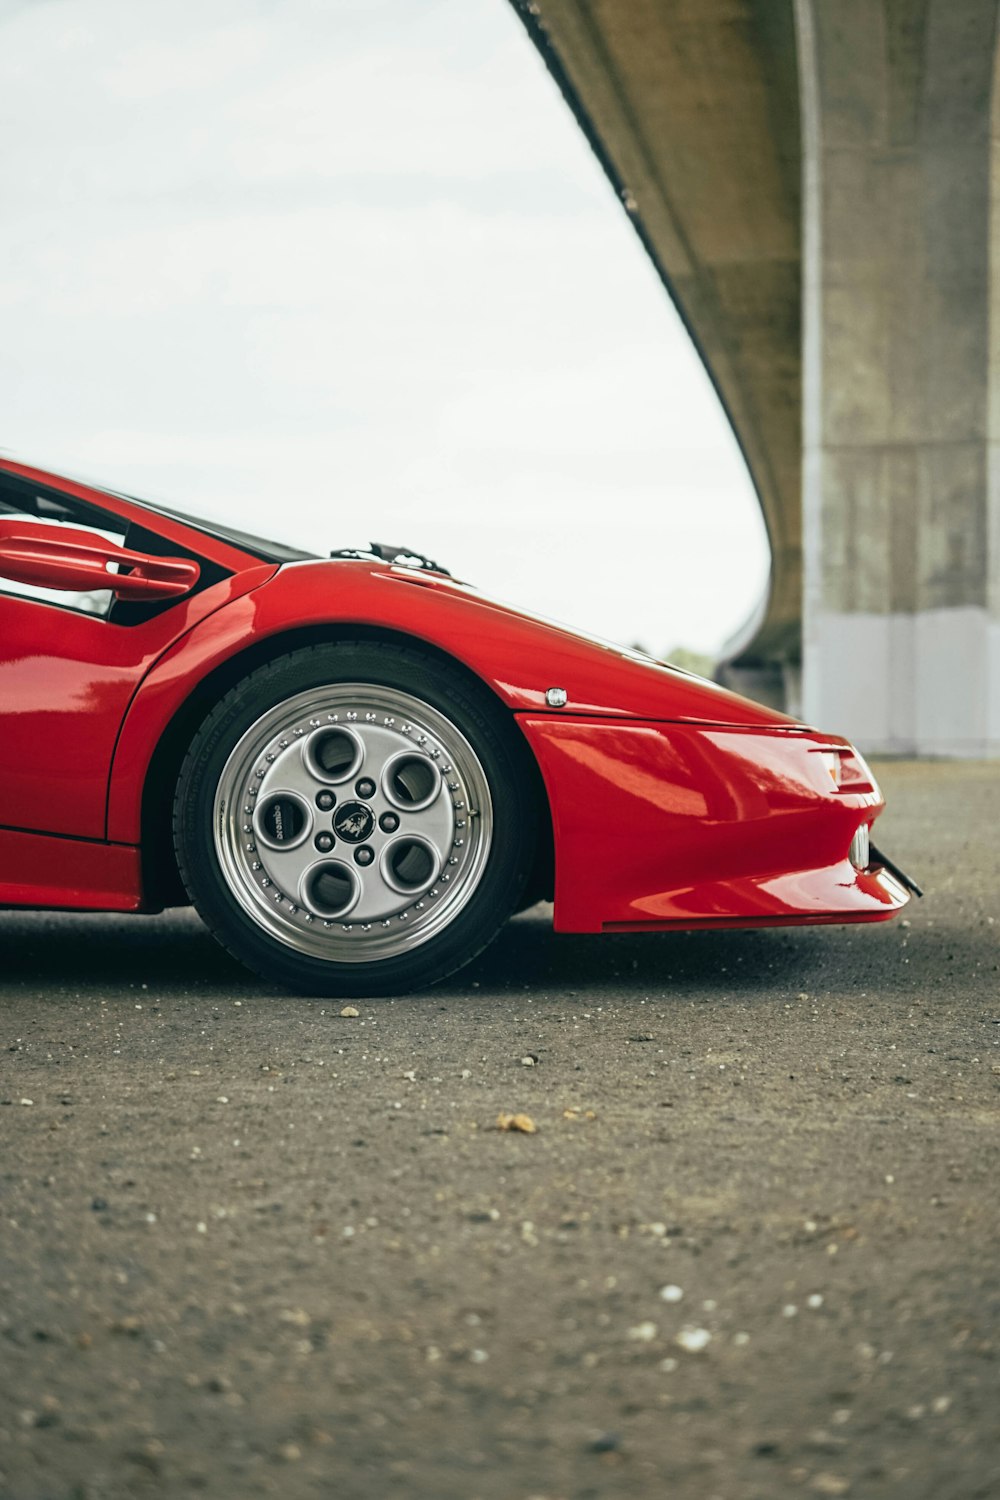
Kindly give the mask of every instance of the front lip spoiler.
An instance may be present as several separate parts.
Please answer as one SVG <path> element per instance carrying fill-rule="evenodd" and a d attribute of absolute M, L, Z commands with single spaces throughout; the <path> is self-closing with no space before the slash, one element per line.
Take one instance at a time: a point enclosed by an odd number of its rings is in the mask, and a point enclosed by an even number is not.
<path fill-rule="evenodd" d="M 880 865 L 886 869 L 917 897 L 922 898 L 924 893 L 917 883 L 872 843 L 870 849 L 871 864 Z"/>

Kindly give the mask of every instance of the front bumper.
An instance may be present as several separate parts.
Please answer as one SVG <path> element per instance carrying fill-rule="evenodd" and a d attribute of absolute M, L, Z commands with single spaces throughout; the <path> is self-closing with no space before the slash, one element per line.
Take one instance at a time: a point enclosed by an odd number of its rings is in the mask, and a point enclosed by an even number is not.
<path fill-rule="evenodd" d="M 856 869 L 849 855 L 858 828 L 873 824 L 885 804 L 874 781 L 835 786 L 823 762 L 831 750 L 849 756 L 848 742 L 809 731 L 706 726 L 676 723 L 519 715 L 518 721 L 538 761 L 549 796 L 555 840 L 555 927 L 562 932 L 586 932 L 874 921 L 893 917 L 909 900 L 906 878 L 886 862 Z"/>

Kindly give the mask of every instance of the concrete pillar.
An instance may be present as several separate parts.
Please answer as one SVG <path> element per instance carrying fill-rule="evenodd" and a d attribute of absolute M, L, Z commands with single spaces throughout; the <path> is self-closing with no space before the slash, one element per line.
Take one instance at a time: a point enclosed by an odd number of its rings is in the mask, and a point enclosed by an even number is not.
<path fill-rule="evenodd" d="M 804 715 L 808 721 L 845 732 L 875 751 L 971 756 L 1000 754 L 1000 325 L 994 290 L 1000 292 L 1000 174 L 994 115 L 997 0 L 796 0 L 803 135 L 803 316 Z"/>

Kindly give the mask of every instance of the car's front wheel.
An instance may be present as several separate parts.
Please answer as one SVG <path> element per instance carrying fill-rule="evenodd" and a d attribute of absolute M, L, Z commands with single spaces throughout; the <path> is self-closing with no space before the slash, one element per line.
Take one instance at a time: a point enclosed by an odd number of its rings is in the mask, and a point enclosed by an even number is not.
<path fill-rule="evenodd" d="M 501 707 L 461 671 L 406 646 L 359 641 L 299 649 L 256 669 L 222 698 L 194 736 L 178 780 L 174 814 L 175 841 L 182 878 L 196 908 L 222 943 L 251 968 L 294 989 L 329 995 L 379 994 L 425 986 L 454 971 L 488 944 L 516 906 L 533 861 L 538 813 L 523 740 Z"/>

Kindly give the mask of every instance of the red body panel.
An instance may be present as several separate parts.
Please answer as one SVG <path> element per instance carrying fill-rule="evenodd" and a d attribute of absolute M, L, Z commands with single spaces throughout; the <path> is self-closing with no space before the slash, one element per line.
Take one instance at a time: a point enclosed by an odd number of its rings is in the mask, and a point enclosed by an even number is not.
<path fill-rule="evenodd" d="M 4 729 L 0 740 L 0 826 L 99 839 L 105 838 L 109 770 L 118 733 L 130 702 L 149 668 L 176 639 L 215 611 L 274 572 L 274 565 L 258 566 L 223 580 L 140 625 L 123 626 L 36 600 L 0 597 L 0 621 L 3 627 L 0 649 L 0 707 Z"/>
<path fill-rule="evenodd" d="M 40 600 L 5 593 L 0 578 L 0 713 L 4 729 L 0 741 L 0 827 L 98 840 L 106 838 L 108 783 L 115 744 L 129 703 L 150 667 L 176 640 L 216 610 L 269 577 L 276 569 L 219 539 L 152 512 L 140 504 L 31 467 L 3 459 L 0 469 L 45 489 L 58 490 L 139 526 L 150 527 L 182 550 L 188 546 L 232 575 L 142 623 L 122 626 Z"/>
<path fill-rule="evenodd" d="M 142 906 L 140 851 L 136 848 L 0 829 L 0 906 L 105 911 L 136 911 Z"/>
<path fill-rule="evenodd" d="M 272 633 L 295 623 L 350 622 L 399 630 L 435 645 L 469 666 L 514 710 L 546 711 L 545 692 L 551 685 L 566 689 L 568 713 L 637 717 L 649 716 L 709 723 L 795 725 L 789 717 L 638 653 L 519 611 L 454 580 L 387 565 L 364 562 L 308 562 L 285 568 L 255 598 L 254 636 Z"/>
<path fill-rule="evenodd" d="M 124 725 L 116 756 L 109 808 L 108 836 L 127 843 L 138 839 L 143 777 L 155 744 L 198 680 L 251 644 L 302 626 L 364 626 L 396 631 L 437 647 L 469 667 L 512 709 L 546 712 L 545 690 L 552 685 L 566 688 L 569 711 L 620 718 L 660 718 L 719 724 L 794 726 L 794 721 L 705 681 L 509 609 L 445 579 L 426 578 L 405 569 L 363 562 L 319 562 L 290 565 L 180 641 L 152 670 Z"/>
<path fill-rule="evenodd" d="M 873 821 L 884 805 L 877 791 L 837 791 L 816 749 L 847 743 L 817 734 L 707 728 L 665 723 L 618 723 L 523 716 L 519 721 L 539 763 L 550 799 L 555 836 L 555 923 L 558 930 L 580 932 L 655 927 L 870 920 L 889 917 L 908 899 L 905 891 L 883 871 L 857 873 L 847 855 L 858 824 Z"/>

